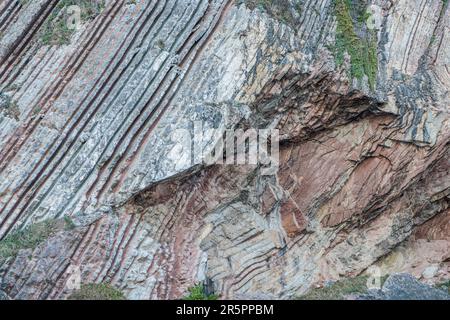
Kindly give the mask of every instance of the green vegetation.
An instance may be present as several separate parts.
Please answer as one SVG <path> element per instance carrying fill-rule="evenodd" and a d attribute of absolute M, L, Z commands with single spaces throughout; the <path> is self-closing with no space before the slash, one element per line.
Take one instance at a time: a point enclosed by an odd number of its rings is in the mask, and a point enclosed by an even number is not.
<path fill-rule="evenodd" d="M 367 284 L 368 276 L 359 276 L 361 277 L 351 278 L 335 282 L 329 286 L 321 288 L 316 288 L 309 291 L 306 295 L 299 297 L 300 300 L 344 300 L 347 295 L 354 294 L 363 294 L 367 292 Z"/>
<path fill-rule="evenodd" d="M 53 12 L 44 25 L 41 36 L 41 40 L 44 45 L 62 45 L 70 43 L 70 38 L 74 30 L 69 29 L 65 20 L 57 17 L 59 16 Z"/>
<path fill-rule="evenodd" d="M 447 291 L 450 295 L 450 280 L 447 280 L 446 282 L 436 285 L 437 288 L 440 288 Z"/>
<path fill-rule="evenodd" d="M 350 74 L 352 78 L 362 79 L 365 74 L 368 78 L 371 89 L 375 88 L 378 67 L 377 46 L 377 37 L 374 30 L 366 30 L 362 27 L 370 16 L 364 9 L 359 8 L 355 9 L 357 17 L 356 19 L 360 25 L 362 33 L 366 33 L 366 36 L 361 36 L 356 33 L 356 26 L 353 20 L 350 8 L 354 8 L 351 3 L 351 0 L 335 0 L 335 13 L 337 20 L 336 39 L 334 51 L 336 65 L 341 66 L 344 62 L 344 56 L 346 52 L 350 56 L 351 65 Z"/>
<path fill-rule="evenodd" d="M 355 294 L 355 295 L 367 293 L 368 289 L 367 284 L 369 277 L 364 275 L 353 278 L 350 278 L 338 281 L 326 287 L 320 288 L 316 288 L 311 290 L 306 294 L 297 299 L 304 300 L 344 300 L 347 296 Z M 386 276 L 381 278 L 381 285 L 385 282 L 388 276 Z"/>
<path fill-rule="evenodd" d="M 240 0 L 238 4 L 244 3 L 249 9 L 254 10 L 255 8 L 259 8 L 265 11 L 270 15 L 276 19 L 295 28 L 296 21 L 293 9 L 299 13 L 301 12 L 301 6 L 299 2 L 294 8 L 291 8 L 291 4 L 289 0 Z"/>
<path fill-rule="evenodd" d="M 65 230 L 71 230 L 75 229 L 76 226 L 72 219 L 68 216 L 65 216 L 64 218 L 65 226 Z"/>
<path fill-rule="evenodd" d="M 47 220 L 30 226 L 24 229 L 11 234 L 6 237 L 0 241 L 0 261 L 9 257 L 15 257 L 20 250 L 25 249 L 33 249 L 43 242 L 58 231 L 56 220 Z"/>
<path fill-rule="evenodd" d="M 165 48 L 165 44 L 163 40 L 159 39 L 156 43 L 159 49 L 164 50 Z"/>
<path fill-rule="evenodd" d="M 126 300 L 125 296 L 121 291 L 114 287 L 108 284 L 83 284 L 79 290 L 77 290 L 70 295 L 68 299 L 71 300 Z"/>
<path fill-rule="evenodd" d="M 198 284 L 193 287 L 188 289 L 189 293 L 186 297 L 183 298 L 183 300 L 217 300 L 219 296 L 215 295 L 207 295 L 204 290 L 204 288 L 202 284 Z"/>
<path fill-rule="evenodd" d="M 104 0 L 61 0 L 46 20 L 42 28 L 40 38 L 43 45 L 61 45 L 68 44 L 72 35 L 75 30 L 70 28 L 69 29 L 68 20 L 69 16 L 67 11 L 67 7 L 75 5 L 80 7 L 80 15 L 81 21 L 86 21 L 94 18 L 104 9 Z"/>
<path fill-rule="evenodd" d="M 348 54 L 350 58 L 350 64 L 349 77 L 361 80 L 366 75 L 371 89 L 375 90 L 378 69 L 377 40 L 378 42 L 376 31 L 367 29 L 366 23 L 371 15 L 367 10 L 368 1 L 358 0 L 334 0 L 334 9 L 337 20 L 336 39 L 334 46 L 330 49 L 334 54 L 336 64 L 338 67 L 343 65 L 345 54 Z M 294 8 L 289 0 L 241 0 L 237 3 L 243 3 L 250 9 L 260 8 L 276 19 L 290 26 L 295 30 L 298 23 L 297 19 L 302 10 L 300 1 L 297 1 Z"/>
<path fill-rule="evenodd" d="M 435 43 L 436 39 L 436 37 L 434 34 L 431 38 L 430 43 L 431 44 Z"/>
<path fill-rule="evenodd" d="M 22 230 L 15 231 L 0 241 L 0 261 L 10 257 L 15 257 L 21 249 L 35 249 L 36 247 L 61 230 L 71 230 L 76 226 L 68 216 L 63 219 L 51 219 L 30 225 Z"/>

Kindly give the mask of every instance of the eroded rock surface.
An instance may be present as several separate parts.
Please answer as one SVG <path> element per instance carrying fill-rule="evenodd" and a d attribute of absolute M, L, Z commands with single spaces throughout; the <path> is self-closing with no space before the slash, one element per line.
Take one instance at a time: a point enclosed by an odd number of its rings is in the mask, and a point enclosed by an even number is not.
<path fill-rule="evenodd" d="M 43 42 L 45 22 L 61 9 L 58 0 L 21 1 L 7 0 L 0 2 L 0 237 L 4 240 L 18 231 L 38 222 L 54 219 L 71 219 L 74 227 L 64 228 L 13 256 L 0 257 L 0 290 L 13 299 L 65 299 L 73 292 L 74 275 L 84 283 L 110 283 L 131 299 L 166 299 L 182 297 L 190 286 L 207 280 L 223 298 L 291 298 L 327 281 L 359 275 L 378 266 L 379 273 L 407 272 L 432 284 L 450 279 L 450 147 L 450 32 L 450 6 L 443 0 L 319 0 L 265 1 L 263 6 L 252 0 L 168 0 L 106 1 L 100 12 L 84 20 L 63 45 Z M 194 142 L 196 149 L 210 152 L 227 129 L 278 129 L 280 133 L 280 169 L 269 174 L 261 165 L 207 165 L 182 142 L 189 136 L 203 135 Z M 368 6 L 374 7 L 376 20 L 365 13 Z"/>

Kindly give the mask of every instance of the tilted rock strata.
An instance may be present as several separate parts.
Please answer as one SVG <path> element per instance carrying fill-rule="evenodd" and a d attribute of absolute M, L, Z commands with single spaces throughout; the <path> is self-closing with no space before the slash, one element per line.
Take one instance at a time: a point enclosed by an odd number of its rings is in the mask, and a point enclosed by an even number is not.
<path fill-rule="evenodd" d="M 410 272 L 431 282 L 449 279 L 449 169 L 450 7 L 440 0 L 373 1 L 381 8 L 382 24 L 377 33 L 377 86 L 371 90 L 368 77 L 349 79 L 352 60 L 337 66 L 332 48 L 338 25 L 332 0 L 302 2 L 300 11 L 292 0 L 293 24 L 263 10 L 225 0 L 153 1 L 108 1 L 102 13 L 73 34 L 69 45 L 50 46 L 39 43 L 39 29 L 58 1 L 44 0 L 24 4 L 11 0 L 1 2 L 0 87 L 4 106 L 0 116 L 0 237 L 41 220 L 71 217 L 77 226 L 72 230 L 62 230 L 37 246 L 0 261 L 0 289 L 9 297 L 19 299 L 62 299 L 70 295 L 71 272 L 79 269 L 83 283 L 111 283 L 133 299 L 156 299 L 179 298 L 195 283 L 210 278 L 217 292 L 227 298 L 290 298 L 323 281 L 358 275 L 374 264 L 386 272 Z M 193 121 L 202 121 L 204 137 L 199 147 L 209 152 L 227 128 L 278 128 L 280 132 L 280 168 L 274 175 L 263 175 L 259 166 L 205 166 L 180 145 L 180 132 L 192 132 Z M 208 128 L 218 128 L 216 135 L 207 136 Z"/>

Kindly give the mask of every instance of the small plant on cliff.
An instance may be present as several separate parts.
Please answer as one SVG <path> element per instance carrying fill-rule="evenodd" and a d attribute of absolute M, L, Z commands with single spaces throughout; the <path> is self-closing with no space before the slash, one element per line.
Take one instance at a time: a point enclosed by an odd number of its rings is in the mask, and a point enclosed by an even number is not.
<path fill-rule="evenodd" d="M 48 220 L 42 222 L 31 225 L 23 230 L 17 231 L 9 235 L 0 241 L 0 260 L 10 257 L 16 256 L 19 251 L 23 249 L 34 249 L 40 244 L 50 237 L 51 235 L 55 234 L 58 229 L 57 224 L 55 220 Z"/>
<path fill-rule="evenodd" d="M 125 296 L 121 291 L 114 287 L 108 284 L 83 284 L 79 290 L 77 290 L 70 295 L 68 299 L 71 300 L 126 300 Z"/>
<path fill-rule="evenodd" d="M 189 293 L 188 295 L 183 298 L 183 300 L 217 300 L 219 296 L 212 294 L 214 295 L 209 295 L 205 293 L 204 287 L 202 284 L 198 284 L 188 289 Z"/>

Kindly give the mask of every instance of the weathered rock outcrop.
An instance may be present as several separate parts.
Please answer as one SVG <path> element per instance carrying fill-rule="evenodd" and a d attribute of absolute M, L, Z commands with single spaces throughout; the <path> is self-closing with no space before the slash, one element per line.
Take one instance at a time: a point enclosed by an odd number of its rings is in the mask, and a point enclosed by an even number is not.
<path fill-rule="evenodd" d="M 58 25 L 69 3 L 84 7 L 86 1 L 41 0 L 35 1 L 2 0 L 0 6 L 0 239 L 0 289 L 11 299 L 65 299 L 73 292 L 72 279 L 77 274 L 83 283 L 110 283 L 132 299 L 157 299 L 180 298 L 192 284 L 207 280 L 223 298 L 290 298 L 326 281 L 355 276 L 377 267 L 380 273 L 408 272 L 433 284 L 450 279 L 450 116 L 450 6 L 443 0 L 272 0 L 166 0 L 108 1 L 95 7 L 76 30 L 49 33 L 49 26 Z M 211 152 L 228 129 L 279 129 L 279 170 L 269 171 L 262 165 L 206 165 L 196 151 Z M 54 220 L 58 226 L 22 247 L 13 241 L 17 232 L 32 232 L 34 224 Z M 367 15 L 366 7 L 372 7 L 374 15 Z"/>
<path fill-rule="evenodd" d="M 360 296 L 359 299 L 370 300 L 450 300 L 450 295 L 444 291 L 419 282 L 413 276 L 406 274 L 395 274 L 388 278 L 383 286 L 382 290 L 372 290 L 370 293 Z"/>

